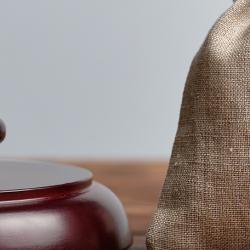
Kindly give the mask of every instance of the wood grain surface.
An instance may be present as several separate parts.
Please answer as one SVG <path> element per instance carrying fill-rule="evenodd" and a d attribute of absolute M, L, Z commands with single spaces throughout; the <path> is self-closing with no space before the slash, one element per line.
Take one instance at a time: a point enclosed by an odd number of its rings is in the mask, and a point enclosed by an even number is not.
<path fill-rule="evenodd" d="M 123 204 L 128 215 L 129 220 L 132 232 L 134 236 L 134 243 L 131 250 L 142 250 L 146 249 L 145 244 L 145 234 L 147 227 L 151 220 L 153 212 L 155 211 L 166 174 L 168 163 L 167 161 L 116 161 L 88 161 L 62 161 L 65 163 L 69 163 L 78 166 L 88 168 L 93 172 L 95 180 L 100 182 L 107 186 L 119 197 Z"/>

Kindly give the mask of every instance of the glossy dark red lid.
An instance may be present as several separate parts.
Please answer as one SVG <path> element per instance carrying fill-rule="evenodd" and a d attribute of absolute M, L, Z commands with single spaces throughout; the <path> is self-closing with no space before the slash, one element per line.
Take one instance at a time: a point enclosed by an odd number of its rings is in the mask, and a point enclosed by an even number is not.
<path fill-rule="evenodd" d="M 7 193 L 13 193 L 29 191 L 52 189 L 59 189 L 68 187 L 75 188 L 85 187 L 89 185 L 92 180 L 92 173 L 86 169 L 82 169 L 75 167 L 43 162 L 26 161 L 16 160 L 0 160 L 0 195 Z M 0 142 L 4 141 L 6 134 L 6 127 L 3 121 L 0 118 Z"/>
<path fill-rule="evenodd" d="M 0 200 L 4 200 L 4 197 L 13 199 L 30 198 L 38 198 L 41 196 L 52 196 L 56 194 L 65 194 L 69 192 L 76 192 L 89 186 L 92 181 L 92 173 L 85 169 L 53 163 L 29 161 L 15 160 L 0 160 Z"/>
<path fill-rule="evenodd" d="M 85 169 L 58 164 L 43 162 L 16 160 L 0 160 L 0 250 L 12 249 L 15 250 L 35 250 L 39 249 L 43 250 L 72 249 L 79 250 L 83 249 L 94 250 L 116 250 L 127 249 L 131 244 L 131 236 L 126 215 L 121 203 L 117 197 L 107 188 L 97 182 L 92 182 L 92 173 Z M 6 133 L 6 128 L 0 119 L 0 142 L 4 140 Z"/>

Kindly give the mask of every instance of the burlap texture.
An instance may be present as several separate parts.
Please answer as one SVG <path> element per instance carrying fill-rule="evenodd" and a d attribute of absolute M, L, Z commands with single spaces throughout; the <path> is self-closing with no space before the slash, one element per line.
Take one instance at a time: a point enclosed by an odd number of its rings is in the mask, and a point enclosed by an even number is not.
<path fill-rule="evenodd" d="M 178 129 L 168 172 L 157 211 L 147 234 L 147 250 L 250 250 L 250 244 L 250 0 L 238 0 L 216 23 L 211 30 L 201 48 L 193 61 L 185 88 Z"/>

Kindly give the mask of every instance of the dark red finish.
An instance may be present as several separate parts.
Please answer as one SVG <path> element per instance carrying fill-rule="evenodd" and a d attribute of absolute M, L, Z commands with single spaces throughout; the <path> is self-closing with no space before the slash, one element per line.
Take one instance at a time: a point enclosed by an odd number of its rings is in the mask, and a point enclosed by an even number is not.
<path fill-rule="evenodd" d="M 6 133 L 6 128 L 4 123 L 0 118 L 0 142 L 1 142 L 5 139 Z"/>
<path fill-rule="evenodd" d="M 131 243 L 131 237 L 126 216 L 123 208 L 120 202 L 114 194 L 108 189 L 99 183 L 92 181 L 92 175 L 89 171 L 78 168 L 51 164 L 29 162 L 11 161 L 0 161 L 0 250 L 116 250 L 127 249 Z"/>

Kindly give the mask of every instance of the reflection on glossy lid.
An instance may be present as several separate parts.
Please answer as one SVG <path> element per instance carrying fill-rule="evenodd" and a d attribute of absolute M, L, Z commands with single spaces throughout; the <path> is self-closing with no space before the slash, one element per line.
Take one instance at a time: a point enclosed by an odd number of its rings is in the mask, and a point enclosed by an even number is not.
<path fill-rule="evenodd" d="M 92 173 L 86 169 L 58 164 L 49 163 L 43 162 L 23 161 L 15 160 L 0 160 L 0 192 L 7 191 L 23 190 L 32 189 L 44 188 L 62 185 L 67 184 L 89 182 L 92 178 Z"/>

